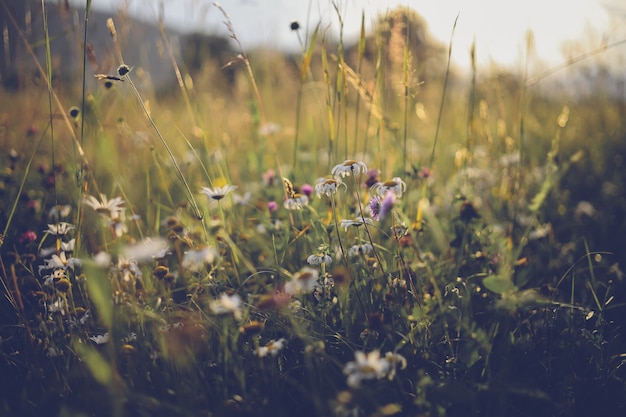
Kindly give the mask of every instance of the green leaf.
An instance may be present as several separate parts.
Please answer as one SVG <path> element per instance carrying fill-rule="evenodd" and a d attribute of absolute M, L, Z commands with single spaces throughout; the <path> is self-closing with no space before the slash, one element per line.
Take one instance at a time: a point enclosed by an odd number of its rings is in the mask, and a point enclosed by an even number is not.
<path fill-rule="evenodd" d="M 114 375 L 112 367 L 98 351 L 92 348 L 79 341 L 75 341 L 74 347 L 79 357 L 84 361 L 95 380 L 101 384 L 109 387 L 114 381 Z"/>
<path fill-rule="evenodd" d="M 483 279 L 483 285 L 489 290 L 495 293 L 500 294 L 510 293 L 516 291 L 517 289 L 512 280 L 509 276 L 496 275 L 492 275 Z"/>
<path fill-rule="evenodd" d="M 90 299 L 94 306 L 103 325 L 107 327 L 107 329 L 111 329 L 113 321 L 113 314 L 112 291 L 109 279 L 99 270 L 95 268 L 87 268 L 87 275 L 86 284 Z"/>

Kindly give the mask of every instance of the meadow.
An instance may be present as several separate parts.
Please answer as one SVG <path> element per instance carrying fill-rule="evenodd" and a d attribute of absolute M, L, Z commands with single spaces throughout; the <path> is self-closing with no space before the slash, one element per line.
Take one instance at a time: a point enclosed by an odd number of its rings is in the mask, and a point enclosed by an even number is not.
<path fill-rule="evenodd" d="M 626 204 L 624 164 L 626 136 L 624 95 L 599 60 L 607 50 L 561 68 L 562 84 L 550 82 L 555 74 L 475 68 L 464 76 L 449 64 L 449 46 L 427 40 L 419 15 L 402 8 L 380 16 L 373 34 L 364 31 L 354 45 L 332 37 L 320 26 L 304 29 L 299 22 L 286 22 L 303 45 L 301 54 L 285 55 L 269 50 L 245 50 L 225 10 L 218 5 L 229 33 L 228 49 L 215 54 L 200 37 L 186 56 L 160 26 L 157 40 L 173 82 L 167 86 L 150 84 L 151 69 L 133 61 L 139 57 L 124 50 L 132 40 L 132 23 L 117 15 L 106 23 L 110 57 L 90 49 L 84 9 L 72 12 L 80 24 L 69 41 L 81 70 L 76 74 L 54 57 L 45 18 L 40 42 L 19 38 L 31 66 L 10 89 L 5 82 L 0 98 L 0 292 L 0 414 L 15 416 L 554 416 L 626 416 L 626 285 L 621 268 L 626 260 Z M 591 74 L 584 85 L 568 83 L 567 74 Z"/>

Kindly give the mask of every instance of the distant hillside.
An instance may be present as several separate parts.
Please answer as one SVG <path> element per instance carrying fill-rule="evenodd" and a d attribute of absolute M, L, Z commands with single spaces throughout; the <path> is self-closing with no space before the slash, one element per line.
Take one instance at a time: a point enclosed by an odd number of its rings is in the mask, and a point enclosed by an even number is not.
<path fill-rule="evenodd" d="M 88 22 L 88 59 L 86 72 L 91 83 L 96 83 L 89 75 L 101 73 L 112 74 L 121 63 L 120 52 L 125 63 L 132 67 L 143 88 L 156 90 L 167 89 L 176 82 L 173 69 L 157 25 L 140 21 L 119 13 L 112 15 L 91 9 Z M 4 42 L 0 42 L 0 82 L 5 89 L 18 89 L 40 78 L 35 63 L 24 42 L 25 37 L 40 64 L 45 65 L 45 52 L 43 14 L 40 0 L 0 0 L 0 30 L 6 34 Z M 82 46 L 83 42 L 85 11 L 69 5 L 66 0 L 58 3 L 46 2 L 54 78 L 56 82 L 73 81 L 81 74 L 83 62 Z M 182 56 L 191 60 L 193 54 L 183 51 L 188 46 L 196 50 L 202 42 L 197 36 L 192 39 L 182 39 L 180 34 L 167 28 L 167 36 L 173 47 L 176 60 L 180 62 Z M 109 18 L 114 19 L 118 43 L 114 42 L 106 23 Z M 228 47 L 228 40 L 217 41 L 213 38 L 208 48 L 213 52 L 216 44 L 223 49 Z"/>

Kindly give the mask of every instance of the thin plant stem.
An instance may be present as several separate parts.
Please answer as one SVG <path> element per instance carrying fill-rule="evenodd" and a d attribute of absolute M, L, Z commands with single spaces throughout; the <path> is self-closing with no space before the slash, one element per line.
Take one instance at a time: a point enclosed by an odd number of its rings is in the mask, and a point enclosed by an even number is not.
<path fill-rule="evenodd" d="M 165 140 L 146 107 L 144 102 L 131 77 L 127 73 L 123 76 L 127 79 L 147 118 L 154 130 L 157 136 L 167 151 L 180 179 L 184 186 L 187 192 L 189 201 L 191 205 L 195 215 L 198 220 L 203 220 L 203 215 L 199 208 L 191 190 L 179 166 L 171 149 Z"/>
<path fill-rule="evenodd" d="M 386 275 L 385 269 L 383 265 L 382 261 L 376 249 L 370 232 L 367 223 L 365 219 L 362 202 L 360 196 L 358 189 L 358 184 L 355 177 L 353 172 L 352 178 L 353 179 L 355 190 L 357 197 L 357 202 L 359 209 L 360 216 L 363 221 L 363 225 L 367 234 L 369 242 L 372 246 L 373 251 L 378 263 L 383 275 Z"/>
<path fill-rule="evenodd" d="M 449 78 L 450 73 L 451 57 L 452 52 L 453 40 L 454 35 L 459 16 L 457 15 L 454 22 L 448 48 L 447 62 L 443 86 L 437 120 L 434 140 L 428 167 L 432 169 L 435 157 L 435 153 L 439 136 L 445 100 Z"/>

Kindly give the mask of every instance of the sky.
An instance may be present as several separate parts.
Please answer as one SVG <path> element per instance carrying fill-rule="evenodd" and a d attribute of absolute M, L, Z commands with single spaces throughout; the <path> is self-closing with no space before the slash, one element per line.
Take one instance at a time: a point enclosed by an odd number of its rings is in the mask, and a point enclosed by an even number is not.
<path fill-rule="evenodd" d="M 348 41 L 357 39 L 360 28 L 361 14 L 365 15 L 366 30 L 371 29 L 377 16 L 399 6 L 409 6 L 424 17 L 433 36 L 446 45 L 452 39 L 453 45 L 452 60 L 460 67 L 469 67 L 469 53 L 472 43 L 476 42 L 477 59 L 479 66 L 497 64 L 502 66 L 519 67 L 524 61 L 527 34 L 530 29 L 534 35 L 536 60 L 545 66 L 555 66 L 574 56 L 626 37 L 626 0 L 403 0 L 335 0 L 344 22 L 344 38 Z M 246 50 L 262 44 L 292 51 L 300 50 L 298 38 L 289 28 L 290 21 L 297 20 L 305 30 L 321 22 L 323 27 L 336 35 L 340 26 L 332 0 L 221 0 L 221 5 L 229 15 L 238 37 Z M 225 34 L 224 17 L 211 0 L 92 0 L 92 7 L 112 11 L 124 6 L 132 14 L 154 22 L 162 9 L 166 25 L 185 31 L 205 31 Z M 611 53 L 626 57 L 626 45 Z M 452 27 L 458 15 L 457 27 L 452 37 Z M 84 0 L 72 0 L 72 4 L 84 4 Z"/>

